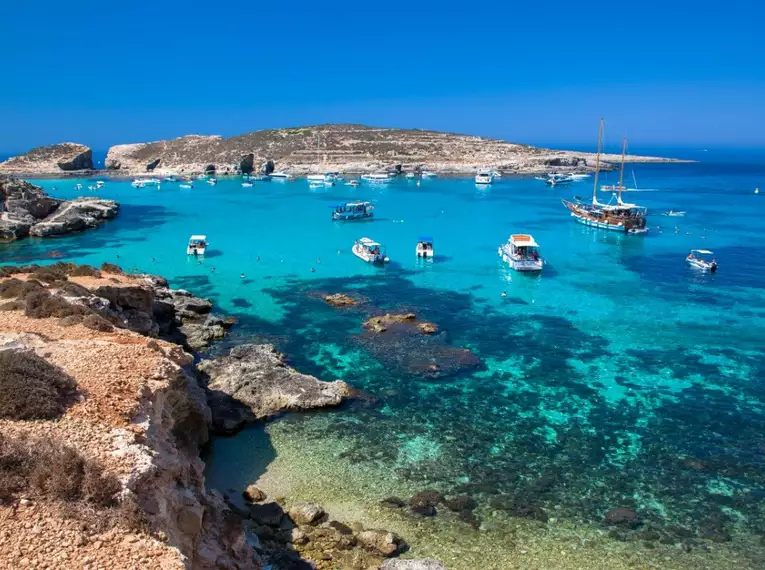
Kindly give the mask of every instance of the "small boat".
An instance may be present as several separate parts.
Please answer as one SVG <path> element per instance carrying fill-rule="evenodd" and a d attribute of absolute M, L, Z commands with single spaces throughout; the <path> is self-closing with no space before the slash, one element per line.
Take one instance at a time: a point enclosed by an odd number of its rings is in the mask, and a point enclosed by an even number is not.
<path fill-rule="evenodd" d="M 193 188 L 193 184 L 181 184 L 180 183 L 179 188 L 184 189 L 189 189 Z"/>
<path fill-rule="evenodd" d="M 326 183 L 322 182 L 312 181 L 314 182 L 309 182 L 309 188 L 312 189 L 324 188 Z"/>
<path fill-rule="evenodd" d="M 550 186 L 561 186 L 570 184 L 576 180 L 572 176 L 568 174 L 552 173 L 553 174 L 548 174 L 545 180 L 546 184 Z"/>
<path fill-rule="evenodd" d="M 76 189 L 74 190 L 82 190 L 83 187 L 82 184 L 78 184 L 80 183 L 76 184 L 74 188 Z"/>
<path fill-rule="evenodd" d="M 416 246 L 416 257 L 421 258 L 430 258 L 434 257 L 433 238 L 427 236 L 423 236 L 418 238 L 418 242 Z"/>
<path fill-rule="evenodd" d="M 196 179 L 201 180 L 203 180 L 207 178 L 207 175 L 205 174 L 200 174 L 196 176 Z"/>
<path fill-rule="evenodd" d="M 290 181 L 294 179 L 294 177 L 292 174 L 282 171 L 275 171 L 270 174 L 271 179 L 275 180 L 284 181 Z"/>
<path fill-rule="evenodd" d="M 332 221 L 344 221 L 365 219 L 373 217 L 374 207 L 371 202 L 361 201 L 354 202 L 350 202 L 329 207 L 333 208 L 332 217 Z"/>
<path fill-rule="evenodd" d="M 209 178 L 207 181 L 208 184 L 212 185 L 216 185 L 217 183 L 217 179 L 213 178 Z"/>
<path fill-rule="evenodd" d="M 717 268 L 717 263 L 715 259 L 710 257 L 714 254 L 711 250 L 698 249 L 692 249 L 686 258 L 686 262 L 693 267 L 705 271 L 709 271 L 712 273 L 716 272 Z"/>
<path fill-rule="evenodd" d="M 434 172 L 430 171 L 423 171 L 422 170 L 421 175 L 423 178 L 430 178 L 435 177 L 438 175 Z"/>
<path fill-rule="evenodd" d="M 506 243 L 499 246 L 498 251 L 499 257 L 513 269 L 517 271 L 541 271 L 543 267 L 543 261 L 539 254 L 539 246 L 532 236 L 528 234 L 512 234 Z"/>
<path fill-rule="evenodd" d="M 167 176 L 169 177 L 165 177 L 163 181 L 166 182 L 177 182 L 177 178 L 174 176 Z"/>
<path fill-rule="evenodd" d="M 96 187 L 100 189 L 101 188 L 105 185 L 105 182 L 100 180 L 99 179 L 96 183 Z"/>
<path fill-rule="evenodd" d="M 272 175 L 263 174 L 260 174 L 256 175 L 250 175 L 248 179 L 250 180 L 248 181 L 270 181 Z"/>
<path fill-rule="evenodd" d="M 371 174 L 362 175 L 361 179 L 367 182 L 374 183 L 387 183 L 391 181 L 391 176 L 387 173 L 369 173 Z"/>
<path fill-rule="evenodd" d="M 359 181 L 354 179 L 355 180 L 351 180 L 345 183 L 345 186 L 348 186 L 356 188 L 360 186 L 360 182 Z"/>
<path fill-rule="evenodd" d="M 352 251 L 359 258 L 368 263 L 381 264 L 387 263 L 389 259 L 385 254 L 383 246 L 369 238 L 363 237 L 355 242 Z"/>
<path fill-rule="evenodd" d="M 253 183 L 249 182 L 244 182 L 240 185 L 243 187 L 253 187 Z"/>
<path fill-rule="evenodd" d="M 205 254 L 205 251 L 208 244 L 205 235 L 192 235 L 189 240 L 187 248 L 187 255 L 191 255 L 200 256 Z"/>
<path fill-rule="evenodd" d="M 662 215 L 673 217 L 680 217 L 685 216 L 686 212 L 684 211 L 675 211 L 671 209 L 667 212 L 666 212 Z"/>
<path fill-rule="evenodd" d="M 415 179 L 416 176 L 414 172 L 409 172 L 406 174 L 406 178 L 409 179 Z"/>
<path fill-rule="evenodd" d="M 475 177 L 475 185 L 491 185 L 494 179 L 494 175 L 493 171 L 489 170 L 479 170 Z"/>
<path fill-rule="evenodd" d="M 99 189 L 100 188 L 96 185 L 89 185 L 88 188 L 88 190 L 93 191 L 95 191 Z"/>
<path fill-rule="evenodd" d="M 141 188 L 154 185 L 160 184 L 160 180 L 155 178 L 148 178 L 146 179 L 134 179 L 130 184 L 134 187 Z"/>
<path fill-rule="evenodd" d="M 324 183 L 326 179 L 326 178 L 325 174 L 310 174 L 306 176 L 306 178 L 309 183 L 312 182 Z"/>

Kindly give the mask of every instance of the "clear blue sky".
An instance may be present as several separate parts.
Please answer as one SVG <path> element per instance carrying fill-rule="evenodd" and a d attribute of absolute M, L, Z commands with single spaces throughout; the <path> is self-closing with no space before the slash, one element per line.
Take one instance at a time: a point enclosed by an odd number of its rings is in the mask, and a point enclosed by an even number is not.
<path fill-rule="evenodd" d="M 126 2 L 7 0 L 0 15 L 0 151 L 19 151 L 37 145 L 73 139 L 103 150 L 113 143 L 147 141 L 193 133 L 230 135 L 263 128 L 337 122 L 459 131 L 530 143 L 577 144 L 595 140 L 598 118 L 605 115 L 614 141 L 623 134 L 640 144 L 765 146 L 765 40 L 762 35 L 765 10 L 761 2 L 616 2 L 528 1 L 523 3 L 470 1 L 296 2 L 133 0 Z"/>

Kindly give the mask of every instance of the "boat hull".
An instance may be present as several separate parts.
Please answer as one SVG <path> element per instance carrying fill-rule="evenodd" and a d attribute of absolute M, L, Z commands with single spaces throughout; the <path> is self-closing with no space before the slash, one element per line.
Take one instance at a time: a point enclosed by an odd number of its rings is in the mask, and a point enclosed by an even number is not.
<path fill-rule="evenodd" d="M 707 272 L 715 273 L 717 269 L 717 264 L 708 263 L 695 259 L 687 259 L 686 261 L 688 265 L 696 269 Z"/>
<path fill-rule="evenodd" d="M 348 215 L 333 213 L 332 218 L 333 221 L 352 221 L 365 220 L 373 217 L 373 212 L 368 213 Z"/>
<path fill-rule="evenodd" d="M 423 249 L 418 247 L 417 249 L 416 247 L 416 257 L 421 258 L 430 258 L 434 257 L 434 251 L 431 247 L 431 249 Z"/>
<path fill-rule="evenodd" d="M 543 268 L 543 261 L 541 258 L 537 259 L 524 259 L 516 258 L 510 255 L 500 247 L 498 250 L 499 257 L 515 271 L 532 272 L 540 272 Z"/>
<path fill-rule="evenodd" d="M 352 249 L 353 254 L 360 259 L 368 263 L 378 265 L 382 265 L 388 261 L 387 257 L 383 255 L 372 255 L 367 252 L 362 248 L 356 245 L 354 245 Z"/>
<path fill-rule="evenodd" d="M 632 234 L 643 234 L 648 232 L 645 217 L 615 217 L 606 215 L 600 216 L 589 211 L 580 204 L 563 200 L 563 204 L 565 205 L 576 222 L 589 227 Z"/>
<path fill-rule="evenodd" d="M 205 248 L 194 248 L 191 247 L 187 248 L 187 255 L 205 256 Z"/>

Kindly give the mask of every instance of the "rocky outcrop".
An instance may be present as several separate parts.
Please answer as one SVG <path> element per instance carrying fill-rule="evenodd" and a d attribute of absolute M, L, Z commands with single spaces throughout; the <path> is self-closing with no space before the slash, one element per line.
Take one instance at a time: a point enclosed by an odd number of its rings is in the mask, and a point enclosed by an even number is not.
<path fill-rule="evenodd" d="M 213 411 L 213 425 L 220 433 L 233 433 L 247 423 L 283 412 L 338 405 L 352 393 L 350 387 L 343 381 L 323 382 L 310 375 L 301 374 L 286 364 L 283 356 L 271 345 L 260 345 L 248 344 L 234 347 L 227 356 L 211 360 L 204 360 L 198 366 L 198 370 L 206 377 L 210 405 Z"/>
<path fill-rule="evenodd" d="M 105 221 L 115 217 L 119 210 L 119 205 L 116 201 L 86 197 L 68 201 L 51 198 L 41 188 L 23 180 L 0 176 L 0 241 L 11 241 L 29 236 L 45 237 L 77 232 L 96 227 Z"/>
<path fill-rule="evenodd" d="M 251 174 L 254 170 L 254 163 L 255 157 L 254 153 L 248 153 L 242 157 L 239 163 L 239 169 L 242 174 Z"/>
<path fill-rule="evenodd" d="M 335 307 L 349 307 L 358 305 L 360 301 L 348 295 L 340 293 L 334 294 L 327 294 L 323 296 L 324 301 L 328 304 Z"/>
<path fill-rule="evenodd" d="M 106 168 L 123 170 L 132 174 L 144 172 L 147 164 L 161 159 L 157 172 L 171 174 L 204 172 L 208 165 L 216 165 L 217 173 L 249 169 L 251 155 L 253 164 L 264 164 L 266 171 L 278 164 L 278 168 L 300 174 L 311 172 L 318 163 L 325 163 L 326 169 L 348 172 L 370 172 L 389 168 L 393 171 L 424 169 L 444 172 L 467 173 L 490 165 L 499 170 L 514 172 L 544 172 L 554 164 L 563 169 L 579 168 L 593 170 L 594 154 L 540 148 L 482 137 L 413 129 L 380 128 L 348 124 L 331 124 L 296 128 L 262 130 L 230 137 L 191 135 L 171 140 L 115 146 L 108 151 Z M 630 161 L 666 161 L 662 158 L 629 156 Z M 620 155 L 602 155 L 605 166 L 620 159 Z"/>
<path fill-rule="evenodd" d="M 87 146 L 75 143 L 62 143 L 53 145 L 34 148 L 25 154 L 13 157 L 0 164 L 0 172 L 4 173 L 25 174 L 53 174 L 57 173 L 90 170 L 94 168 L 92 157 L 92 150 Z"/>
<path fill-rule="evenodd" d="M 397 329 L 403 331 L 416 331 L 422 334 L 434 334 L 438 332 L 438 326 L 430 322 L 418 320 L 415 313 L 401 313 L 399 314 L 387 313 L 384 315 L 371 317 L 362 323 L 362 327 L 370 331 L 378 334 L 383 333 L 391 329 Z"/>

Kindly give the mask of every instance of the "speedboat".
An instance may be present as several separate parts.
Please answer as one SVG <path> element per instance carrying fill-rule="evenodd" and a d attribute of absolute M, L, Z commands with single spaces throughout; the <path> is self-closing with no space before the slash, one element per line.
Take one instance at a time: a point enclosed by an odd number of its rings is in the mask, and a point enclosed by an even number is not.
<path fill-rule="evenodd" d="M 325 187 L 325 183 L 324 182 L 312 181 L 313 182 L 309 182 L 309 188 L 312 189 L 324 188 Z"/>
<path fill-rule="evenodd" d="M 196 179 L 201 180 L 203 180 L 207 178 L 207 175 L 205 174 L 199 174 L 196 178 Z"/>
<path fill-rule="evenodd" d="M 686 262 L 693 267 L 705 271 L 710 271 L 711 273 L 715 273 L 717 269 L 717 263 L 715 259 L 711 257 L 714 253 L 710 250 L 698 249 L 692 249 L 686 258 Z"/>
<path fill-rule="evenodd" d="M 406 178 L 409 179 L 414 179 L 416 176 L 414 172 L 409 172 L 406 174 Z"/>
<path fill-rule="evenodd" d="M 316 182 L 323 184 L 324 183 L 326 179 L 325 174 L 309 174 L 305 177 L 309 183 Z"/>
<path fill-rule="evenodd" d="M 347 182 L 346 181 L 345 186 L 355 187 L 354 188 L 361 186 L 358 180 L 351 180 Z"/>
<path fill-rule="evenodd" d="M 179 188 L 184 189 L 189 189 L 193 188 L 193 184 L 187 183 L 185 184 L 181 184 L 180 183 Z"/>
<path fill-rule="evenodd" d="M 169 176 L 164 178 L 164 182 L 177 182 L 177 178 L 174 176 Z"/>
<path fill-rule="evenodd" d="M 675 211 L 672 209 L 662 215 L 673 217 L 681 217 L 685 216 L 686 212 L 684 211 Z"/>
<path fill-rule="evenodd" d="M 391 181 L 391 176 L 387 173 L 369 173 L 371 174 L 362 175 L 361 179 L 368 182 L 375 183 L 387 183 Z"/>
<path fill-rule="evenodd" d="M 275 171 L 270 174 L 271 179 L 283 181 L 289 181 L 294 179 L 294 176 L 292 174 L 282 171 Z"/>
<path fill-rule="evenodd" d="M 207 181 L 208 184 L 212 185 L 216 185 L 217 183 L 217 179 L 213 178 L 209 178 Z"/>
<path fill-rule="evenodd" d="M 249 182 L 244 182 L 240 185 L 243 187 L 252 187 L 253 185 L 253 183 Z"/>
<path fill-rule="evenodd" d="M 344 221 L 365 219 L 373 217 L 374 206 L 369 202 L 356 201 L 358 202 L 349 202 L 344 204 L 340 204 L 329 207 L 333 208 L 332 217 L 332 221 Z"/>
<path fill-rule="evenodd" d="M 494 177 L 494 173 L 490 170 L 479 170 L 475 177 L 475 183 L 478 185 L 492 185 Z"/>
<path fill-rule="evenodd" d="M 548 174 L 545 181 L 547 185 L 554 186 L 558 186 L 571 184 L 575 180 L 572 176 L 568 174 L 552 173 L 553 174 Z"/>
<path fill-rule="evenodd" d="M 355 242 L 352 251 L 355 255 L 364 261 L 369 263 L 380 264 L 388 263 L 389 259 L 385 254 L 383 246 L 367 237 L 363 237 Z"/>
<path fill-rule="evenodd" d="M 430 258 L 434 257 L 433 238 L 431 237 L 423 236 L 418 238 L 418 242 L 416 246 L 416 257 L 421 258 Z"/>
<path fill-rule="evenodd" d="M 99 189 L 100 188 L 96 185 L 89 185 L 88 188 L 88 190 L 93 191 L 95 191 Z"/>
<path fill-rule="evenodd" d="M 205 251 L 208 244 L 205 235 L 192 235 L 189 240 L 187 248 L 187 255 L 191 255 L 200 256 L 205 254 Z"/>
<path fill-rule="evenodd" d="M 74 188 L 76 189 L 74 190 L 82 190 L 83 187 L 82 184 L 78 184 L 80 183 L 76 184 Z"/>
<path fill-rule="evenodd" d="M 527 234 L 512 234 L 506 243 L 499 246 L 498 251 L 499 257 L 513 269 L 517 271 L 541 271 L 543 268 L 543 260 L 539 254 L 539 246 L 531 235 Z"/>
<path fill-rule="evenodd" d="M 99 179 L 96 183 L 96 187 L 100 189 L 101 188 L 105 185 L 105 182 L 100 180 Z"/>
<path fill-rule="evenodd" d="M 438 175 L 434 172 L 430 171 L 423 171 L 422 170 L 421 175 L 423 178 L 430 178 L 435 177 Z"/>

